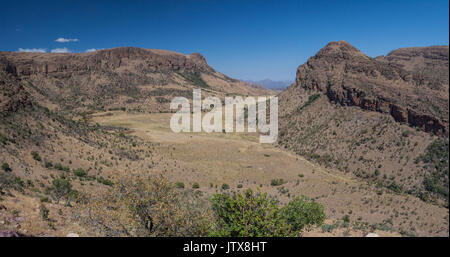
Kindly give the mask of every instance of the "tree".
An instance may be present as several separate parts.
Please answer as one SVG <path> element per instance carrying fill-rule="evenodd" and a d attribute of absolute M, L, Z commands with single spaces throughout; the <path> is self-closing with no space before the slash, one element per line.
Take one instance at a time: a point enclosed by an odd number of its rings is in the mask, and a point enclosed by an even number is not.
<path fill-rule="evenodd" d="M 325 219 L 325 214 L 324 209 L 322 205 L 318 203 L 310 201 L 307 197 L 303 196 L 295 198 L 282 208 L 281 212 L 284 220 L 289 224 L 290 224 L 295 231 L 300 231 L 306 227 L 312 225 L 321 225 Z"/>
<path fill-rule="evenodd" d="M 248 189 L 243 196 L 241 193 L 225 194 L 215 194 L 210 200 L 212 205 L 212 209 L 216 219 L 215 227 L 210 234 L 213 236 L 227 236 L 244 237 L 267 236 L 289 236 L 293 235 L 290 226 L 283 221 L 281 214 L 276 202 L 265 193 L 259 193 L 254 194 L 252 190 Z"/>
<path fill-rule="evenodd" d="M 52 183 L 53 185 L 53 192 L 57 203 L 59 203 L 59 200 L 64 197 L 66 197 L 68 201 L 69 200 L 68 198 L 72 191 L 72 187 L 71 183 L 67 179 L 61 178 L 56 178 L 58 179 L 54 179 Z"/>
<path fill-rule="evenodd" d="M 239 193 L 227 194 L 216 194 L 210 199 L 213 212 L 215 219 L 215 226 L 210 235 L 215 236 L 249 237 L 262 236 L 298 236 L 305 227 L 312 225 L 318 225 L 322 224 L 325 218 L 324 208 L 321 204 L 309 201 L 305 196 L 296 198 L 283 207 L 278 207 L 278 202 L 269 197 L 266 193 L 255 193 L 249 188 L 244 194 Z"/>

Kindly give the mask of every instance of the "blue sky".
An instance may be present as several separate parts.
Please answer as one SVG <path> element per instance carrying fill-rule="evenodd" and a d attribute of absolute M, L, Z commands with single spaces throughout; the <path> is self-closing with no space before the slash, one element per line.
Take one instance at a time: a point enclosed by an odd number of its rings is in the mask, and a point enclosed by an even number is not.
<path fill-rule="evenodd" d="M 83 52 L 89 49 L 98 49 L 122 46 L 133 46 L 145 48 L 167 49 L 188 54 L 195 52 L 201 52 L 213 68 L 234 78 L 257 80 L 268 78 L 275 80 L 294 80 L 297 66 L 303 63 L 329 41 L 345 40 L 370 56 L 386 55 L 392 49 L 411 46 L 448 45 L 449 39 L 449 1 L 426 0 L 394 1 L 372 0 L 360 1 L 263 1 L 204 0 L 128 1 L 6 1 L 0 0 L 0 51 L 16 51 L 20 49 L 44 49 L 48 52 L 59 51 Z M 78 40 L 69 42 L 55 42 L 59 38 Z"/>

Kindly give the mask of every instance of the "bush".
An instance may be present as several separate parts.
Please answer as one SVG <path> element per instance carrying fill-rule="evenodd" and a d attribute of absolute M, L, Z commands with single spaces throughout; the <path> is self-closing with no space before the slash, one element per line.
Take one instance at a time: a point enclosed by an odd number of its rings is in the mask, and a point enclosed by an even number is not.
<path fill-rule="evenodd" d="M 281 209 L 282 215 L 285 221 L 292 226 L 293 230 L 300 231 L 306 227 L 312 225 L 322 225 L 325 219 L 325 214 L 324 209 L 322 205 L 318 203 L 310 201 L 307 197 L 301 196 L 293 199 L 286 205 Z"/>
<path fill-rule="evenodd" d="M 277 202 L 271 198 L 265 193 L 255 193 L 249 188 L 244 194 L 239 193 L 227 194 L 216 194 L 210 199 L 211 205 L 216 223 L 210 234 L 212 236 L 254 237 L 255 236 L 298 236 L 305 227 L 313 225 L 321 225 L 325 218 L 323 206 L 318 203 L 312 202 L 303 196 L 296 198 L 280 209 Z"/>
<path fill-rule="evenodd" d="M 210 233 L 211 236 L 253 237 L 258 236 L 279 236 L 294 235 L 291 230 L 289 225 L 284 222 L 276 202 L 268 197 L 266 193 L 260 193 L 254 194 L 252 190 L 248 189 L 244 194 L 239 193 L 227 194 L 216 194 L 210 199 L 212 208 L 216 221 L 215 227 Z"/>
<path fill-rule="evenodd" d="M 181 189 L 185 188 L 185 186 L 183 182 L 176 182 L 175 185 L 176 188 L 180 188 Z"/>
<path fill-rule="evenodd" d="M 47 169 L 51 169 L 53 166 L 53 164 L 51 162 L 47 161 L 45 162 L 45 166 Z"/>
<path fill-rule="evenodd" d="M 106 179 L 101 176 L 97 178 L 97 182 L 108 186 L 112 186 L 113 184 L 114 183 L 110 180 Z"/>
<path fill-rule="evenodd" d="M 79 169 L 73 170 L 73 172 L 76 176 L 81 177 L 86 177 L 87 175 L 87 173 L 84 169 L 80 168 Z"/>
<path fill-rule="evenodd" d="M 274 186 L 278 186 L 283 184 L 286 182 L 282 179 L 272 179 L 271 181 L 271 185 Z"/>
<path fill-rule="evenodd" d="M 223 183 L 221 187 L 223 190 L 227 190 L 231 187 L 227 184 L 225 183 L 224 184 Z"/>
<path fill-rule="evenodd" d="M 42 204 L 41 204 L 39 209 L 40 211 L 41 218 L 44 220 L 48 220 L 49 219 L 48 214 L 49 216 L 49 209 L 48 209 Z"/>
<path fill-rule="evenodd" d="M 193 189 L 198 189 L 200 187 L 198 183 L 196 181 L 192 186 Z"/>
<path fill-rule="evenodd" d="M 133 177 L 120 179 L 107 191 L 103 194 L 90 197 L 87 203 L 80 207 L 85 208 L 90 211 L 81 211 L 81 221 L 87 225 L 95 229 L 101 236 L 185 236 L 189 237 L 196 236 L 206 236 L 211 227 L 211 215 L 206 206 L 206 202 L 202 200 L 195 194 L 179 190 L 174 190 L 174 185 L 162 177 L 152 176 L 145 179 Z"/>
<path fill-rule="evenodd" d="M 72 187 L 71 183 L 67 179 L 61 178 L 57 178 L 52 181 L 52 185 L 53 185 L 52 189 L 54 197 L 55 197 L 56 203 L 59 203 L 59 200 L 62 198 L 66 198 L 69 202 L 69 197 L 72 191 Z"/>
<path fill-rule="evenodd" d="M 39 161 L 39 162 L 42 161 L 42 160 L 39 154 L 37 153 L 39 152 L 33 151 L 32 150 L 31 154 L 34 160 Z"/>
<path fill-rule="evenodd" d="M 1 174 L 0 172 L 0 195 L 2 194 L 2 190 L 8 188 L 13 188 L 18 191 L 23 192 L 23 188 L 25 184 L 21 178 L 11 173 L 6 173 L 2 172 Z"/>
<path fill-rule="evenodd" d="M 2 169 L 6 172 L 12 171 L 12 170 L 9 165 L 8 163 L 3 163 L 2 165 Z"/>
<path fill-rule="evenodd" d="M 55 169 L 59 170 L 63 170 L 63 167 L 61 163 L 56 163 L 54 166 Z"/>

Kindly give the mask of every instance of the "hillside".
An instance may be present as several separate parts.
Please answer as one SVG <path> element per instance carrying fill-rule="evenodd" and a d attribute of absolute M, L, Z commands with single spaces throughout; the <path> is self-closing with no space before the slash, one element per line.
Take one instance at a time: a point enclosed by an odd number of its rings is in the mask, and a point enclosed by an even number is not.
<path fill-rule="evenodd" d="M 72 231 L 87 235 L 96 235 L 79 216 L 82 211 L 81 199 L 88 199 L 110 189 L 113 184 L 124 176 L 156 174 L 177 169 L 177 165 L 169 158 L 160 154 L 158 144 L 134 136 L 131 130 L 118 126 L 103 126 L 89 121 L 91 112 L 116 111 L 125 113 L 168 112 L 171 97 L 184 96 L 192 100 L 192 89 L 202 87 L 204 96 L 247 95 L 271 94 L 270 90 L 249 85 L 243 82 L 229 78 L 211 68 L 200 54 L 186 55 L 163 50 L 151 50 L 135 48 L 116 48 L 89 53 L 71 54 L 0 52 L 0 184 L 0 231 L 6 230 L 28 236 L 65 235 Z"/>
<path fill-rule="evenodd" d="M 395 50 L 385 56 L 370 58 L 345 41 L 330 42 L 304 64 L 299 66 L 295 83 L 279 95 L 280 111 L 280 132 L 279 143 L 281 147 L 286 148 L 328 167 L 336 168 L 345 173 L 349 173 L 382 187 L 386 187 L 398 192 L 406 192 L 417 196 L 426 201 L 435 201 L 448 206 L 448 168 L 443 165 L 433 165 L 425 161 L 423 156 L 435 156 L 437 151 L 443 151 L 444 159 L 437 162 L 448 162 L 448 126 L 449 105 L 448 62 L 449 50 L 448 46 L 417 48 L 410 48 Z"/>
<path fill-rule="evenodd" d="M 270 94 L 270 90 L 249 85 L 243 82 L 227 77 L 208 66 L 204 57 L 197 53 L 186 55 L 164 50 L 154 50 L 129 47 L 122 47 L 86 53 L 66 54 L 42 53 L 22 53 L 0 52 L 0 70 L 20 79 L 23 85 L 31 95 L 43 105 L 51 109 L 72 112 L 82 112 L 124 108 L 135 111 L 152 112 L 168 111 L 170 100 L 176 96 L 183 96 L 192 99 L 192 88 L 202 88 L 205 95 L 224 95 L 228 94 L 253 95 Z"/>

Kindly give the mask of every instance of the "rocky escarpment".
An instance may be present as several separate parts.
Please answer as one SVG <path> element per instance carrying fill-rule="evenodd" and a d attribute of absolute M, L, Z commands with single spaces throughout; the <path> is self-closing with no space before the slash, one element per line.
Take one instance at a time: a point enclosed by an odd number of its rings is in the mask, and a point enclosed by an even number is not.
<path fill-rule="evenodd" d="M 415 64 L 409 64 L 407 59 L 403 58 L 400 62 L 397 57 L 399 53 L 395 51 L 386 57 L 370 58 L 349 44 L 343 41 L 330 43 L 297 69 L 296 83 L 291 90 L 295 90 L 296 87 L 319 91 L 327 95 L 330 101 L 347 106 L 357 106 L 365 110 L 374 111 L 390 115 L 398 122 L 403 122 L 427 132 L 442 136 L 448 136 L 448 69 L 446 75 L 443 70 L 448 67 L 448 47 L 434 47 L 430 49 L 425 48 L 408 50 Z M 434 72 L 432 66 L 438 75 L 428 74 Z M 424 76 L 424 70 L 429 72 Z M 407 55 L 402 50 L 403 56 Z"/>
<path fill-rule="evenodd" d="M 20 83 L 35 101 L 53 109 L 65 110 L 69 113 L 82 113 L 94 110 L 101 111 L 112 109 L 124 109 L 142 112 L 164 112 L 170 110 L 170 100 L 174 97 L 192 95 L 192 88 L 204 88 L 205 94 L 218 95 L 234 94 L 245 95 L 264 95 L 272 93 L 264 88 L 257 88 L 240 81 L 232 79 L 216 71 L 208 65 L 204 57 L 198 53 L 187 55 L 166 50 L 150 49 L 144 49 L 132 47 L 121 47 L 86 53 L 57 54 L 53 53 L 22 53 L 0 52 L 0 67 L 1 77 L 10 76 Z M 11 102 L 5 106 L 11 106 L 12 110 L 15 106 Z"/>
<path fill-rule="evenodd" d="M 196 53 L 189 55 L 185 55 L 168 51 L 143 49 L 132 47 L 122 47 L 118 48 L 97 51 L 89 53 L 77 54 L 58 54 L 36 53 L 16 53 L 0 52 L 0 69 L 8 73 L 19 76 L 26 76 L 34 74 L 44 74 L 49 75 L 61 73 L 82 73 L 95 70 L 114 70 L 127 65 L 133 65 L 137 70 L 151 72 L 161 72 L 180 71 L 185 70 L 189 71 L 198 70 L 204 72 L 213 71 L 213 69 L 207 65 L 205 58 L 200 54 Z"/>

